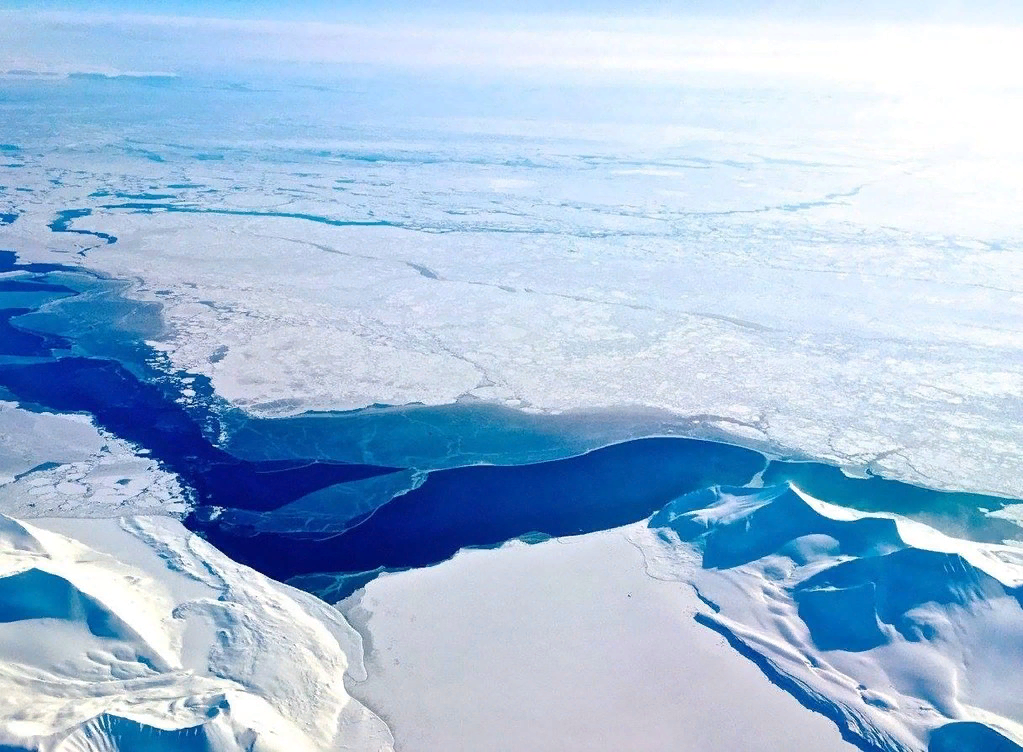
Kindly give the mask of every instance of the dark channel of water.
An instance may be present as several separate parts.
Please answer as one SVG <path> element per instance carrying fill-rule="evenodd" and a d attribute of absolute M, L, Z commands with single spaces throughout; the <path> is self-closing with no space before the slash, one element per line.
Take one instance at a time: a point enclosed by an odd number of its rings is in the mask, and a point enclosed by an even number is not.
<path fill-rule="evenodd" d="M 124 284 L 57 264 L 19 264 L 13 252 L 0 252 L 0 271 L 9 273 L 0 284 L 0 393 L 30 409 L 89 414 L 104 429 L 139 446 L 180 478 L 195 508 L 184 522 L 234 559 L 280 580 L 312 574 L 423 566 L 442 561 L 463 547 L 496 545 L 525 535 L 562 536 L 601 530 L 644 519 L 679 495 L 710 486 L 792 481 L 815 497 L 861 509 L 899 512 L 983 541 L 1020 537 L 1020 528 L 979 511 L 1000 509 L 1008 499 L 943 492 L 876 477 L 851 478 L 827 464 L 770 460 L 759 452 L 719 442 L 679 437 L 638 438 L 600 447 L 571 441 L 536 417 L 518 424 L 499 408 L 485 406 L 330 413 L 287 420 L 250 418 L 219 400 L 205 377 L 173 371 L 144 341 L 159 332 L 159 309 L 120 296 Z M 387 464 L 374 461 L 373 445 L 400 430 L 409 449 L 404 459 L 392 453 Z M 334 457 L 338 435 L 353 447 L 345 462 Z M 459 455 L 449 455 L 446 448 L 474 432 Z M 495 463 L 505 450 L 521 462 Z M 225 434 L 245 437 L 241 443 L 219 440 Z M 182 398 L 186 386 L 198 396 Z M 261 442 L 274 450 L 260 452 Z"/>

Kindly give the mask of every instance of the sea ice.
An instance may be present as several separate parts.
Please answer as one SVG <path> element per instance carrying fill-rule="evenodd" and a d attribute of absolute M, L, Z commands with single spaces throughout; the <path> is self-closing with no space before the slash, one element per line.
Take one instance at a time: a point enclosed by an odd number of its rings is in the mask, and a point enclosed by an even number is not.
<path fill-rule="evenodd" d="M 209 113 L 205 98 L 226 96 L 182 79 L 166 91 L 146 91 L 184 113 L 172 131 L 156 121 L 143 125 L 132 143 L 90 141 L 112 127 L 77 97 L 113 97 L 131 82 L 42 92 L 12 139 L 19 142 L 19 167 L 0 170 L 26 192 L 3 194 L 17 220 L 0 228 L 0 243 L 32 259 L 59 259 L 134 282 L 130 295 L 162 304 L 168 330 L 156 339 L 174 367 L 210 376 L 217 392 L 254 415 L 273 416 L 391 404 L 479 399 L 540 411 L 625 407 L 650 409 L 752 443 L 937 487 L 1023 496 L 1016 464 L 1023 442 L 1020 372 L 1023 284 L 1016 256 L 1020 241 L 1008 166 L 1020 158 L 1012 143 L 979 145 L 968 157 L 906 129 L 912 102 L 840 87 L 822 109 L 817 91 L 794 84 L 783 99 L 733 86 L 636 91 L 651 121 L 581 125 L 565 113 L 530 128 L 500 116 L 500 105 L 480 97 L 480 120 L 461 121 L 430 111 L 413 130 L 360 120 L 340 135 L 335 113 L 314 107 L 301 113 L 317 136 L 297 143 L 290 118 L 272 127 L 262 140 L 237 140 L 249 125 L 246 108 L 284 112 L 273 103 L 295 92 L 255 93 Z M 82 114 L 73 146 L 41 135 L 31 125 L 71 106 Z M 616 103 L 623 92 L 612 87 L 593 92 L 594 102 Z M 683 114 L 665 104 L 681 95 L 689 103 Z M 70 209 L 80 212 L 65 226 L 54 220 Z"/>
<path fill-rule="evenodd" d="M 135 447 L 98 429 L 88 416 L 28 411 L 11 402 L 0 403 L 0 462 L 4 463 L 4 476 L 0 476 L 0 510 L 9 515 L 28 518 L 51 517 L 109 517 L 145 513 L 178 516 L 185 514 L 188 507 L 178 479 L 152 459 L 139 455 Z"/>

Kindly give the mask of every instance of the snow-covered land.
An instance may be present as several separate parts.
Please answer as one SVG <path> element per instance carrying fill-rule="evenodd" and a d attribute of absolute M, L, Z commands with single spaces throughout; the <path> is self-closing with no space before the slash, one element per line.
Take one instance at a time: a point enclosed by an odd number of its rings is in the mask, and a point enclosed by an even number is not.
<path fill-rule="evenodd" d="M 367 681 L 349 683 L 350 691 L 386 718 L 400 750 L 564 750 L 628 749 L 643 752 L 678 750 L 784 750 L 801 748 L 832 752 L 853 750 L 830 721 L 805 709 L 718 636 L 692 619 L 704 609 L 692 589 L 647 576 L 641 551 L 626 537 L 627 528 L 531 545 L 515 542 L 494 550 L 466 550 L 439 566 L 381 577 L 339 606 L 365 637 Z"/>
<path fill-rule="evenodd" d="M 1023 745 L 1023 677 L 1017 669 L 1023 656 L 1023 550 L 950 538 L 922 525 L 892 515 L 859 513 L 811 498 L 796 487 L 759 490 L 717 489 L 684 496 L 655 515 L 648 524 L 658 539 L 644 548 L 651 576 L 692 582 L 714 611 L 699 617 L 806 703 L 832 717 L 874 749 L 923 749 L 944 737 L 960 735 L 961 749 L 994 748 L 989 726 Z M 693 570 L 690 554 L 677 555 L 686 548 L 698 552 L 701 569 Z"/>
<path fill-rule="evenodd" d="M 100 520 L 35 520 L 32 524 L 0 515 L 0 745 L 5 749 L 63 752 L 165 750 L 296 752 L 336 749 L 389 750 L 390 736 L 382 722 L 346 694 L 340 677 L 365 678 L 360 639 L 336 611 L 311 596 L 272 581 L 225 558 L 170 517 L 146 517 Z"/>

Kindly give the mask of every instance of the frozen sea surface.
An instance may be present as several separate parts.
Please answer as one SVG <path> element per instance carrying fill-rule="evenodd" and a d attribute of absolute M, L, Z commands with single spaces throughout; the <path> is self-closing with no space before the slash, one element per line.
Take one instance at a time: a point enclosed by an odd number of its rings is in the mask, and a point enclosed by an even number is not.
<path fill-rule="evenodd" d="M 764 696 L 800 717 L 778 688 L 835 722 L 847 739 L 867 749 L 940 749 L 1020 742 L 1015 672 L 1000 693 L 996 649 L 1019 653 L 1019 459 L 1023 445 L 1023 286 L 1016 147 L 956 149 L 958 135 L 918 137 L 910 94 L 694 86 L 524 90 L 512 109 L 487 85 L 461 91 L 400 78 L 343 80 L 312 88 L 277 79 L 258 87 L 203 79 L 7 78 L 0 101 L 10 162 L 0 168 L 0 511 L 82 528 L 85 538 L 115 524 L 73 520 L 161 512 L 180 518 L 236 561 L 334 602 L 358 590 L 384 614 L 391 599 L 437 575 L 441 603 L 451 601 L 450 582 L 472 582 L 465 561 L 551 560 L 553 580 L 571 583 L 593 559 L 555 556 L 562 536 L 596 552 L 623 530 L 645 559 L 607 591 L 652 577 L 668 583 L 645 603 L 661 614 L 685 592 L 686 635 L 700 624 L 736 673 L 759 666 Z M 103 708 L 75 722 L 81 733 L 119 739 L 133 729 Z M 4 581 L 11 604 L 65 586 L 22 576 L 20 563 Z M 496 590 L 534 586 L 533 564 L 492 580 Z M 596 618 L 591 605 L 575 603 L 580 618 Z M 677 615 L 646 635 L 660 640 Z M 400 733 L 423 734 L 405 719 Z"/>
<path fill-rule="evenodd" d="M 772 89 L 737 84 L 523 89 L 512 107 L 494 86 L 458 87 L 394 77 L 300 85 L 281 78 L 259 88 L 201 79 L 145 80 L 90 78 L 37 82 L 7 78 L 3 103 L 19 168 L 0 168 L 0 204 L 18 219 L 0 227 L 0 244 L 40 262 L 58 258 L 132 282 L 130 296 L 161 305 L 167 328 L 154 338 L 175 368 L 207 376 L 219 394 L 251 415 L 274 416 L 412 403 L 444 404 L 467 398 L 544 412 L 614 408 L 654 412 L 687 425 L 691 434 L 721 436 L 932 486 L 1019 496 L 1021 316 L 1019 186 L 1007 179 L 1020 151 L 964 108 L 941 129 L 912 129 L 935 105 L 923 94 L 818 89 L 807 83 Z M 131 114 L 114 106 L 126 98 L 140 103 Z M 959 148 L 968 134 L 986 134 L 983 141 Z M 635 426 L 632 437 L 656 432 L 649 423 Z M 976 114 L 990 103 L 977 91 Z"/>

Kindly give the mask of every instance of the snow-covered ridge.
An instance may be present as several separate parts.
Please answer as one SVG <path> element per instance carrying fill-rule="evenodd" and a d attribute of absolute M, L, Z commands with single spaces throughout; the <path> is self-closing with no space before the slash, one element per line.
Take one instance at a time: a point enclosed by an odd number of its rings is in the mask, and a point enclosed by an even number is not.
<path fill-rule="evenodd" d="M 383 723 L 346 694 L 341 676 L 363 677 L 361 640 L 335 610 L 305 594 L 279 584 L 231 561 L 172 519 L 139 517 L 120 520 L 49 520 L 29 524 L 0 515 L 0 747 L 61 752 L 155 749 L 250 750 L 294 752 L 343 748 L 377 750 L 390 748 L 390 735 Z M 74 531 L 87 544 L 45 528 Z"/>
<path fill-rule="evenodd" d="M 894 515 L 856 512 L 812 498 L 793 486 L 758 489 L 714 488 L 680 497 L 654 515 L 640 541 L 651 576 L 692 582 L 712 611 L 696 616 L 758 664 L 765 673 L 807 705 L 831 717 L 849 737 L 868 749 L 909 750 L 1020 748 L 1023 743 L 1023 681 L 1018 670 L 1023 652 L 1023 551 L 1012 547 L 959 540 Z M 692 566 L 694 552 L 703 566 Z"/>

